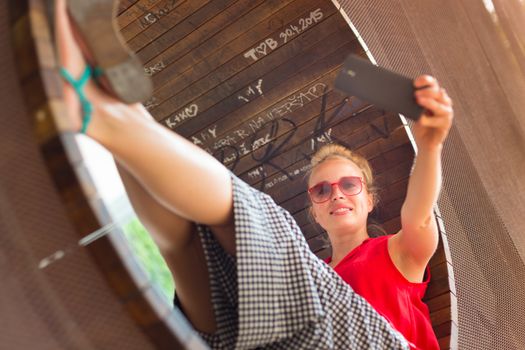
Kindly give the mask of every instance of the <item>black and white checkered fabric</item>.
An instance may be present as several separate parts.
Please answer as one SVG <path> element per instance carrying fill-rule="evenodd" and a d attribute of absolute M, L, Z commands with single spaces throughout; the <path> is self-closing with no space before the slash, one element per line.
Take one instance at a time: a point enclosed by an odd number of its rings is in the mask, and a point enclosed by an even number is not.
<path fill-rule="evenodd" d="M 213 335 L 201 334 L 213 349 L 409 349 L 406 340 L 397 332 L 340 278 L 332 269 L 311 252 L 299 228 L 291 215 L 272 200 L 269 196 L 254 189 L 232 174 L 236 239 L 236 257 L 229 256 L 214 238 L 209 227 L 198 225 L 209 269 L 213 303 L 217 322 L 217 332 Z"/>

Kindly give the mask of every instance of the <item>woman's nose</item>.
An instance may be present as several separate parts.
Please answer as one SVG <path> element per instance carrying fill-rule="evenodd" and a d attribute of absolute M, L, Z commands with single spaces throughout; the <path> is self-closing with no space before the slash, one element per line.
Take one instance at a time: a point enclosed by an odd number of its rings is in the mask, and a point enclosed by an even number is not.
<path fill-rule="evenodd" d="M 332 185 L 331 200 L 334 201 L 338 199 L 342 199 L 346 197 L 344 195 L 341 191 L 337 183 L 333 184 Z"/>

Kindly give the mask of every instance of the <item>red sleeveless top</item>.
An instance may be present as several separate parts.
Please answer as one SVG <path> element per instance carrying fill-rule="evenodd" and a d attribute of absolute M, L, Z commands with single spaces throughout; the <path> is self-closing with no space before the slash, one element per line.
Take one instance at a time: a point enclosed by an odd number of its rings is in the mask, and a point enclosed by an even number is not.
<path fill-rule="evenodd" d="M 388 252 L 387 241 L 392 235 L 366 239 L 362 244 L 350 252 L 334 269 L 356 292 L 364 298 L 403 335 L 411 344 L 411 349 L 426 350 L 440 349 L 431 325 L 428 307 L 422 300 L 430 278 L 430 272 L 428 268 L 425 281 L 421 283 L 413 283 L 408 281 L 395 266 Z M 332 258 L 327 258 L 326 263 L 330 262 Z"/>

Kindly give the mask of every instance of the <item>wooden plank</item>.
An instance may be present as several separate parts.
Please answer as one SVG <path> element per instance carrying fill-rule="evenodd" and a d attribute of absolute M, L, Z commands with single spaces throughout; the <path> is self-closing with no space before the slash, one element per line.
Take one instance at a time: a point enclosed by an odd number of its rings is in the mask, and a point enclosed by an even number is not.
<path fill-rule="evenodd" d="M 451 337 L 449 336 L 445 336 L 447 337 L 439 338 L 438 339 L 438 343 L 440 347 L 440 350 L 445 350 L 450 349 L 450 343 Z"/>
<path fill-rule="evenodd" d="M 340 66 L 337 66 L 332 69 L 321 71 L 316 74 L 308 74 L 311 72 L 306 70 L 305 74 L 297 74 L 291 79 L 284 81 L 279 88 L 265 92 L 264 97 L 256 99 L 242 106 L 228 114 L 228 118 L 221 119 L 221 123 L 225 125 L 224 129 L 232 128 L 235 125 L 227 122 L 241 120 L 246 123 L 251 129 L 253 124 L 257 125 L 254 129 L 258 129 L 257 124 L 261 124 L 261 119 L 268 119 L 268 121 L 286 116 L 294 112 L 299 114 L 299 109 L 303 107 L 306 102 L 312 102 L 312 96 L 315 98 L 321 97 L 323 89 L 328 88 L 327 92 L 332 91 L 329 87 Z M 178 132 L 185 135 L 193 135 L 200 130 L 188 123 L 182 125 L 178 128 Z M 238 130 L 242 133 L 243 130 Z M 246 136 L 239 136 L 243 138 Z"/>
<path fill-rule="evenodd" d="M 117 17 L 121 15 L 129 8 L 138 2 L 140 0 L 119 0 L 117 10 Z"/>
<path fill-rule="evenodd" d="M 311 238 L 307 239 L 307 242 L 311 250 L 315 252 L 319 250 L 324 249 L 330 245 L 329 239 L 325 233 L 322 234 L 314 236 Z"/>
<path fill-rule="evenodd" d="M 440 264 L 446 261 L 444 250 L 442 245 L 441 242 L 438 245 L 437 251 L 436 252 L 431 259 L 429 263 L 430 266 L 432 267 L 436 265 Z"/>
<path fill-rule="evenodd" d="M 361 153 L 365 147 L 370 147 L 371 143 L 376 144 L 376 148 L 379 144 L 386 151 L 390 147 L 395 148 L 397 140 L 392 140 L 389 142 L 386 140 L 374 137 L 374 135 L 367 134 L 365 132 L 353 134 L 351 138 L 348 138 L 344 145 L 349 149 L 356 150 Z M 405 164 L 403 170 L 394 174 L 388 174 L 388 176 L 383 176 L 383 173 L 377 173 L 377 182 L 379 187 L 385 187 L 393 181 L 397 181 L 402 178 L 408 175 L 409 167 L 406 166 L 407 163 L 400 163 Z M 270 188 L 274 187 L 274 191 L 278 191 L 280 187 L 276 187 L 275 182 L 271 183 L 274 178 L 268 178 L 264 188 L 268 191 Z M 289 173 L 296 173 L 289 168 L 285 168 L 280 162 L 282 158 L 281 156 L 279 160 L 276 159 L 274 163 L 284 169 Z M 336 130 L 342 129 L 344 123 L 340 123 L 337 129 L 334 127 L 333 138 L 335 141 L 341 138 L 339 138 Z M 308 156 L 314 152 L 310 151 L 310 153 L 304 153 Z M 397 166 L 390 169 L 401 169 Z M 295 164 L 293 168 L 298 168 Z M 344 135 L 348 135 L 348 133 L 343 133 Z M 410 160 L 408 164 L 411 164 Z M 262 187 L 261 185 L 256 187 Z M 292 188 L 288 187 L 286 188 L 290 189 Z M 269 193 L 273 193 L 270 190 Z M 282 183 L 283 181 L 277 182 Z"/>
<path fill-rule="evenodd" d="M 182 39 L 174 43 L 160 54 L 150 58 L 145 64 L 147 73 L 151 75 L 157 92 L 167 83 L 175 78 L 184 80 L 190 83 L 209 73 L 209 62 L 214 62 L 218 65 L 222 65 L 241 52 L 247 50 L 250 45 L 264 37 L 266 31 L 273 30 L 269 24 L 265 21 L 258 23 L 261 19 L 278 11 L 292 0 L 283 1 L 275 0 L 261 1 L 263 0 L 252 1 L 242 0 L 229 7 L 199 28 Z M 244 29 L 248 27 L 252 28 L 248 32 Z M 177 90 L 176 84 L 172 89 Z M 179 77 L 182 73 L 183 77 Z"/>
<path fill-rule="evenodd" d="M 147 62 L 153 57 L 161 53 L 175 42 L 180 40 L 211 18 L 217 14 L 221 6 L 226 5 L 233 0 L 221 0 L 217 1 L 203 0 L 188 0 L 175 3 L 170 12 L 149 26 L 139 34 L 127 41 L 130 48 L 137 52 L 138 56 L 143 62 Z"/>
<path fill-rule="evenodd" d="M 263 21 L 249 31 L 226 44 L 223 44 L 232 38 L 224 38 L 223 32 L 200 45 L 199 47 L 172 63 L 165 59 L 161 61 L 165 71 L 161 74 L 155 75 L 153 80 L 157 88 L 155 95 L 158 105 L 172 96 L 174 91 L 180 91 L 201 79 L 210 84 L 212 78 L 216 85 L 248 67 L 254 63 L 253 59 L 245 57 L 246 52 L 251 46 L 259 44 L 261 38 L 275 37 L 280 32 L 266 34 L 269 30 L 267 22 L 272 23 L 295 17 L 299 11 L 299 17 L 303 16 L 301 2 L 294 2 L 277 13 L 280 18 L 273 17 L 269 20 Z M 188 42 L 192 38 L 188 37 L 173 46 L 169 50 L 175 50 L 177 45 L 182 47 L 176 53 L 183 53 L 196 43 Z M 331 14 L 335 12 L 329 8 L 324 10 Z M 314 7 L 317 7 L 314 0 L 310 0 Z M 211 89 L 213 85 L 208 85 L 208 90 Z M 212 45 L 220 46 L 220 50 Z M 232 26 L 237 27 L 237 21 Z M 205 32 L 203 31 L 193 32 L 195 33 Z M 275 41 L 275 45 L 280 44 Z M 276 50 L 277 46 L 271 50 Z"/>
<path fill-rule="evenodd" d="M 450 321 L 451 317 L 450 307 L 446 307 L 436 311 L 430 314 L 431 322 L 433 326 L 434 327 L 445 323 Z"/>
<path fill-rule="evenodd" d="M 287 117 L 300 125 L 308 121 L 318 113 L 326 113 L 344 101 L 344 97 L 338 93 L 332 92 L 329 85 L 335 76 L 337 69 L 319 77 L 315 77 L 312 82 L 301 76 L 286 81 L 280 87 L 265 94 L 263 99 L 258 99 L 237 110 L 213 126 L 214 134 L 212 139 L 207 131 L 192 135 L 191 139 L 212 154 L 224 145 L 233 146 L 239 149 L 243 149 L 242 144 L 250 141 L 258 131 L 268 123 Z M 360 108 L 352 102 L 351 107 L 344 106 L 345 110 L 349 108 Z M 295 116 L 305 116 L 304 120 Z M 245 144 L 244 148 L 252 149 Z M 246 114 L 239 113 L 239 111 L 246 112 Z M 289 91 L 294 88 L 298 90 Z M 326 118 L 331 120 L 331 116 Z"/>
<path fill-rule="evenodd" d="M 305 204 L 308 200 L 307 198 L 306 191 L 305 191 L 299 195 L 284 202 L 278 204 L 282 206 L 291 213 L 293 214 L 305 208 Z M 388 181 L 395 182 L 408 176 L 407 166 L 411 165 L 411 162 L 406 162 L 398 165 L 389 170 L 389 174 Z M 385 186 L 389 185 L 388 183 L 384 183 Z"/>
<path fill-rule="evenodd" d="M 379 201 L 378 206 L 386 206 L 393 201 L 399 198 L 405 198 L 407 190 L 408 182 L 409 178 L 405 178 L 385 188 L 380 188 L 378 195 Z"/>
<path fill-rule="evenodd" d="M 321 110 L 317 112 L 314 105 L 306 111 L 302 108 L 301 116 L 315 113 L 313 117 L 308 120 L 285 118 L 276 120 L 263 124 L 252 136 L 246 146 L 252 152 L 249 157 L 241 152 L 242 157 L 238 158 L 238 163 L 235 167 L 231 166 L 241 178 L 256 187 L 266 190 L 274 186 L 268 184 L 266 180 L 273 176 L 278 175 L 294 174 L 290 180 L 302 175 L 307 169 L 303 169 L 299 172 L 292 170 L 283 171 L 278 169 L 286 169 L 291 167 L 298 168 L 307 164 L 316 147 L 323 142 L 342 140 L 351 135 L 356 137 L 348 137 L 347 147 L 356 149 L 377 139 L 376 134 L 367 131 L 368 121 L 377 118 L 388 118 L 392 116 L 383 116 L 381 112 L 370 109 L 362 113 L 357 114 L 351 117 L 354 113 L 362 109 L 363 104 L 346 105 L 347 109 L 339 109 L 339 105 L 327 111 Z M 345 113 L 336 113 L 334 118 L 328 119 L 325 115 L 337 110 Z M 275 149 L 279 149 L 279 157 L 276 157 Z M 326 134 L 322 142 L 317 139 Z M 263 172 L 259 171 L 260 167 L 264 167 Z M 303 163 L 298 167 L 298 162 Z M 256 168 L 256 174 L 252 173 Z M 224 163 L 229 164 L 226 160 Z"/>
<path fill-rule="evenodd" d="M 119 23 L 121 29 L 120 31 L 125 41 L 129 41 L 138 35 L 152 25 L 171 12 L 176 11 L 178 6 L 182 4 L 182 1 L 178 0 L 153 0 L 144 4 L 141 3 L 137 4 L 138 11 L 133 11 L 133 15 L 122 16 L 118 19 L 123 19 Z"/>
<path fill-rule="evenodd" d="M 312 72 L 313 69 L 306 72 L 311 73 L 312 76 L 316 76 L 317 75 L 315 71 L 315 70 Z M 226 107 L 229 108 L 226 110 L 223 109 L 219 112 L 223 112 L 223 111 L 227 112 L 228 110 L 229 109 L 234 108 L 231 106 Z M 306 78 L 305 77 L 305 75 L 301 76 L 306 79 L 308 79 L 308 81 L 311 77 L 306 76 Z M 338 60 L 342 57 L 335 57 L 334 60 Z M 217 112 L 217 115 L 222 114 L 222 113 Z M 265 100 L 260 100 L 263 101 Z M 324 61 L 323 63 L 325 63 Z"/>
<path fill-rule="evenodd" d="M 235 169 L 241 178 L 256 187 L 261 189 L 273 196 L 278 203 L 282 202 L 304 190 L 304 185 L 302 181 L 292 181 L 302 177 L 305 172 L 309 170 L 309 157 L 314 151 L 311 146 L 312 126 L 315 120 L 307 123 L 287 135 L 281 136 L 284 140 L 274 144 L 270 143 L 252 153 L 259 157 L 255 159 L 246 156 L 241 159 Z M 345 119 L 334 126 L 330 137 L 335 141 L 347 136 L 346 147 L 355 150 L 371 142 L 379 139 L 373 132 L 368 132 L 368 122 L 370 118 L 389 118 L 395 124 L 394 115 L 383 116 L 377 111 L 371 110 L 356 117 Z M 255 167 L 263 166 L 265 170 L 261 177 L 254 177 L 250 178 L 249 173 Z M 272 158 L 272 147 L 279 147 L 283 146 L 279 157 Z M 288 195 L 285 199 L 279 193 L 282 187 L 286 185 Z M 301 186 L 301 191 L 297 191 L 297 185 Z M 287 141 L 291 146 L 285 147 Z M 297 161 L 298 155 L 302 157 Z M 328 125 L 327 130 L 332 126 Z M 260 151 L 265 152 L 261 155 Z"/>
<path fill-rule="evenodd" d="M 433 298 L 426 298 L 428 297 L 423 298 L 423 300 L 427 305 L 429 308 L 430 312 L 433 312 L 438 310 L 442 308 L 451 307 L 451 302 L 450 293 L 446 292 L 441 294 L 431 297 Z M 432 283 L 434 277 L 433 270 L 431 272 L 432 276 L 431 283 Z"/>
<path fill-rule="evenodd" d="M 379 139 L 381 137 L 368 127 L 369 122 L 378 118 L 384 118 L 382 112 L 367 107 L 362 108 L 363 104 L 353 103 L 351 104 L 346 104 L 344 109 L 337 109 L 332 115 L 331 110 L 325 112 L 322 108 L 320 114 L 303 124 L 298 130 L 294 129 L 294 133 L 293 138 L 289 138 L 289 141 L 292 146 L 286 148 L 282 148 L 282 153 L 287 157 L 272 160 L 274 166 L 284 169 L 302 160 L 309 160 L 309 157 L 317 147 L 321 145 L 325 142 L 332 141 L 345 145 L 349 148 L 355 150 L 359 148 L 361 153 L 366 149 L 362 146 Z M 248 172 L 246 177 L 244 173 L 251 170 L 237 169 L 244 180 L 255 186 L 262 179 L 252 176 Z M 395 130 L 396 119 L 389 115 L 387 124 L 393 130 Z M 265 174 L 266 178 L 278 172 L 274 169 L 265 169 Z M 394 132 L 394 138 L 391 140 L 397 144 L 399 138 L 397 133 Z M 289 152 L 296 152 L 290 159 Z M 330 130 L 333 129 L 333 136 Z M 324 140 L 321 138 L 325 136 Z"/>
<path fill-rule="evenodd" d="M 391 219 L 387 221 L 382 223 L 383 228 L 387 234 L 394 234 L 398 232 L 401 228 L 401 222 L 400 215 L 396 217 Z"/>
<path fill-rule="evenodd" d="M 229 74 L 234 72 L 228 72 L 228 66 L 225 66 L 225 74 L 220 70 L 209 77 L 191 85 L 186 89 L 171 97 L 152 110 L 154 117 L 158 120 L 165 120 L 174 109 L 178 111 L 163 122 L 170 127 L 181 133 L 180 125 L 184 125 L 184 121 L 177 118 L 185 106 L 192 104 L 198 106 L 200 125 L 209 125 L 217 121 L 219 112 L 219 117 L 247 103 L 238 97 L 250 88 L 260 91 L 256 97 L 266 93 L 284 81 L 313 66 L 324 58 L 328 56 L 323 66 L 324 70 L 341 63 L 340 56 L 344 55 L 352 44 L 348 40 L 347 36 L 344 31 L 338 31 L 336 36 L 331 36 L 337 28 L 325 26 L 326 31 L 316 31 L 311 35 L 307 32 L 294 41 L 295 45 L 287 45 L 255 63 L 248 69 L 243 70 L 228 79 Z M 211 114 L 215 117 L 209 120 L 204 116 Z M 326 43 L 328 37 L 332 38 L 332 42 Z M 332 52 L 335 57 L 329 57 Z M 183 134 L 192 134 L 187 131 Z M 261 88 L 255 87 L 262 84 Z M 192 122 L 191 118 L 186 122 Z"/>
<path fill-rule="evenodd" d="M 257 98 L 248 104 L 239 103 L 239 99 L 233 96 L 233 101 L 239 104 L 237 109 L 229 108 L 228 119 L 247 118 L 245 116 L 265 108 L 268 108 L 275 99 L 288 95 L 284 91 L 289 88 L 293 89 L 300 85 L 305 84 L 319 77 L 322 73 L 324 69 L 330 68 L 334 69 L 338 66 L 332 66 L 339 58 L 334 56 L 330 62 L 318 62 L 302 72 L 298 72 L 293 77 L 283 81 L 281 87 L 277 90 L 274 89 L 269 91 L 264 91 L 264 98 Z M 191 135 L 196 133 L 202 129 L 203 125 L 194 123 L 184 123 L 177 128 L 178 132 L 185 135 Z M 222 119 L 221 118 L 213 116 L 207 121 L 210 123 L 215 123 Z"/>
<path fill-rule="evenodd" d="M 306 191 L 306 184 L 302 181 L 289 181 L 287 174 L 291 174 L 296 179 L 301 179 L 304 173 L 300 171 L 303 169 L 309 169 L 309 159 L 305 159 L 297 163 L 296 163 L 291 167 L 285 168 L 274 176 L 270 177 L 259 183 L 259 187 L 262 187 L 263 183 L 265 191 L 273 197 L 278 203 L 286 201 L 296 196 L 300 193 Z M 399 164 L 398 160 L 394 160 L 384 165 L 386 167 L 383 170 L 391 169 Z M 390 209 L 385 209 L 381 211 L 384 218 L 390 218 L 392 217 Z M 404 200 L 404 196 L 400 196 L 400 200 Z M 394 207 L 398 207 L 397 202 Z M 283 159 L 283 156 L 278 158 Z M 382 174 L 384 173 L 379 173 L 378 176 Z"/>
<path fill-rule="evenodd" d="M 17 72 L 21 81 L 23 82 L 38 71 L 39 66 L 37 60 L 35 60 L 36 54 L 36 49 L 33 43 L 34 39 L 31 32 L 31 26 L 29 21 L 29 17 L 26 15 L 18 18 L 11 29 L 13 45 L 14 47 L 14 54 L 17 58 Z"/>
<path fill-rule="evenodd" d="M 438 339 L 446 337 L 451 335 L 451 333 L 452 321 L 448 321 L 446 322 L 441 324 L 434 327 L 433 328 L 435 334 Z"/>
<path fill-rule="evenodd" d="M 439 295 L 450 292 L 450 289 L 447 276 L 442 278 L 432 278 L 432 283 L 428 285 L 427 291 L 425 295 L 425 300 L 429 300 Z"/>
<path fill-rule="evenodd" d="M 173 0 L 142 0 L 138 1 L 132 0 L 128 0 L 124 1 L 120 1 L 120 6 L 119 6 L 117 19 L 116 19 L 118 28 L 120 28 L 120 32 L 125 39 L 125 31 L 127 26 L 134 21 L 147 14 L 150 8 L 160 2 L 165 2 L 169 1 L 173 2 Z"/>
<path fill-rule="evenodd" d="M 434 278 L 438 279 L 448 277 L 448 269 L 447 262 L 445 261 L 443 262 L 442 262 L 433 266 L 432 269 L 432 278 Z"/>

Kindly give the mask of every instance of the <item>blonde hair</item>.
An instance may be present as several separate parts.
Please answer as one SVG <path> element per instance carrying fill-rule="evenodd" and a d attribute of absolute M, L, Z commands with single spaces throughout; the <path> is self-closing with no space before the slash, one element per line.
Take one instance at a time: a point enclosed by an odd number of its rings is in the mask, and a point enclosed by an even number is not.
<path fill-rule="evenodd" d="M 346 147 L 336 144 L 327 144 L 320 148 L 312 157 L 310 163 L 311 167 L 307 175 L 308 184 L 315 168 L 325 161 L 330 159 L 339 158 L 346 159 L 351 161 L 358 166 L 358 168 L 362 171 L 364 180 L 368 193 L 372 195 L 374 206 L 378 203 L 378 190 L 375 185 L 374 178 L 371 167 L 367 159 L 361 155 L 346 148 Z"/>
<path fill-rule="evenodd" d="M 312 157 L 310 163 L 311 167 L 306 175 L 307 183 L 309 183 L 312 174 L 316 167 L 327 160 L 340 158 L 349 160 L 356 164 L 362 172 L 367 191 L 372 197 L 374 208 L 379 201 L 378 190 L 375 184 L 372 169 L 367 159 L 358 153 L 354 152 L 343 146 L 336 144 L 327 144 L 320 148 Z M 367 221 L 367 231 L 371 237 L 375 237 L 385 235 L 387 234 L 379 223 L 369 215 Z M 308 215 L 311 222 L 315 223 L 311 213 L 311 207 L 308 213 Z"/>

